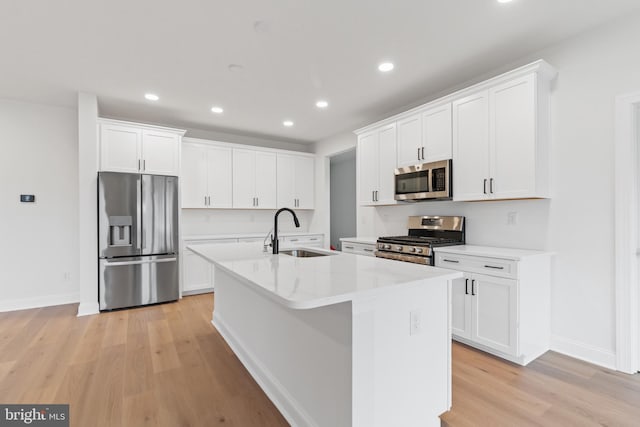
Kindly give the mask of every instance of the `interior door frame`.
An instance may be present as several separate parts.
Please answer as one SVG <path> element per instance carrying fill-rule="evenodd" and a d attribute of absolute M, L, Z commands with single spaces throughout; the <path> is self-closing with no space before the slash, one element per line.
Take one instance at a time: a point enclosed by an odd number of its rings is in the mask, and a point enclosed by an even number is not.
<path fill-rule="evenodd" d="M 638 265 L 638 248 L 640 248 L 638 223 L 640 219 L 638 208 L 640 169 L 638 119 L 638 112 L 640 108 L 640 92 L 636 92 L 616 97 L 615 124 L 615 280 L 616 314 L 616 364 L 617 370 L 631 374 L 640 371 L 640 291 Z"/>

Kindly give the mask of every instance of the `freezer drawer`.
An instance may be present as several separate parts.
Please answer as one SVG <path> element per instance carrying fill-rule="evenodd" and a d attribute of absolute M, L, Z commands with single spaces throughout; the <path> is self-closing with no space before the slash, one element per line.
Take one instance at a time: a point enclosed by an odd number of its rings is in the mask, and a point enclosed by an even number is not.
<path fill-rule="evenodd" d="M 101 259 L 99 267 L 100 273 L 99 294 L 100 310 L 107 310 L 144 305 L 177 300 L 179 296 L 178 265 L 177 256 L 151 256 L 147 257 L 138 257 L 114 259 Z"/>

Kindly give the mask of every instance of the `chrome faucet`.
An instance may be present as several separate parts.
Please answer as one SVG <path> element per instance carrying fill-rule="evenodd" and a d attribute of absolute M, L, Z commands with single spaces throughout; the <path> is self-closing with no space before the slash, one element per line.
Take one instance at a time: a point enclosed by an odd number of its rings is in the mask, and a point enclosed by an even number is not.
<path fill-rule="evenodd" d="M 272 248 L 272 254 L 279 254 L 278 230 L 278 217 L 281 212 L 286 211 L 290 212 L 292 214 L 295 226 L 300 227 L 299 221 L 294 211 L 288 208 L 281 208 L 275 213 L 274 220 L 274 224 L 273 235 L 271 240 Z"/>

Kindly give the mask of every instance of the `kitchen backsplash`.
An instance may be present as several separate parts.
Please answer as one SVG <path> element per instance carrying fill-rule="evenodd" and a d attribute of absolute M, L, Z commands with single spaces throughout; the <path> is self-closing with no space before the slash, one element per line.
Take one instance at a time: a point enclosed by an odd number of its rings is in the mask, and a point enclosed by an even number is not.
<path fill-rule="evenodd" d="M 181 235 L 217 234 L 260 233 L 267 233 L 273 226 L 275 210 L 242 210 L 182 209 L 181 227 Z M 295 228 L 292 218 L 288 215 L 279 215 L 279 230 L 287 232 L 292 231 L 308 232 L 312 211 L 295 210 L 300 222 L 300 228 Z"/>

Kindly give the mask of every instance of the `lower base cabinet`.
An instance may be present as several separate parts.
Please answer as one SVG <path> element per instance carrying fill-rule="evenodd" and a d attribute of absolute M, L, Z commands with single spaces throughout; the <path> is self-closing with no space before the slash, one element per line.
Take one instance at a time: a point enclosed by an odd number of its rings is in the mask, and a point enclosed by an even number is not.
<path fill-rule="evenodd" d="M 453 339 L 522 365 L 527 364 L 548 350 L 550 345 L 550 254 L 534 253 L 529 256 L 522 256 L 524 251 L 519 251 L 519 259 L 509 259 L 480 256 L 460 255 L 459 250 L 453 253 L 440 248 L 436 255 L 435 266 L 465 272 L 464 278 L 453 280 L 451 292 L 452 312 L 452 331 Z"/>

